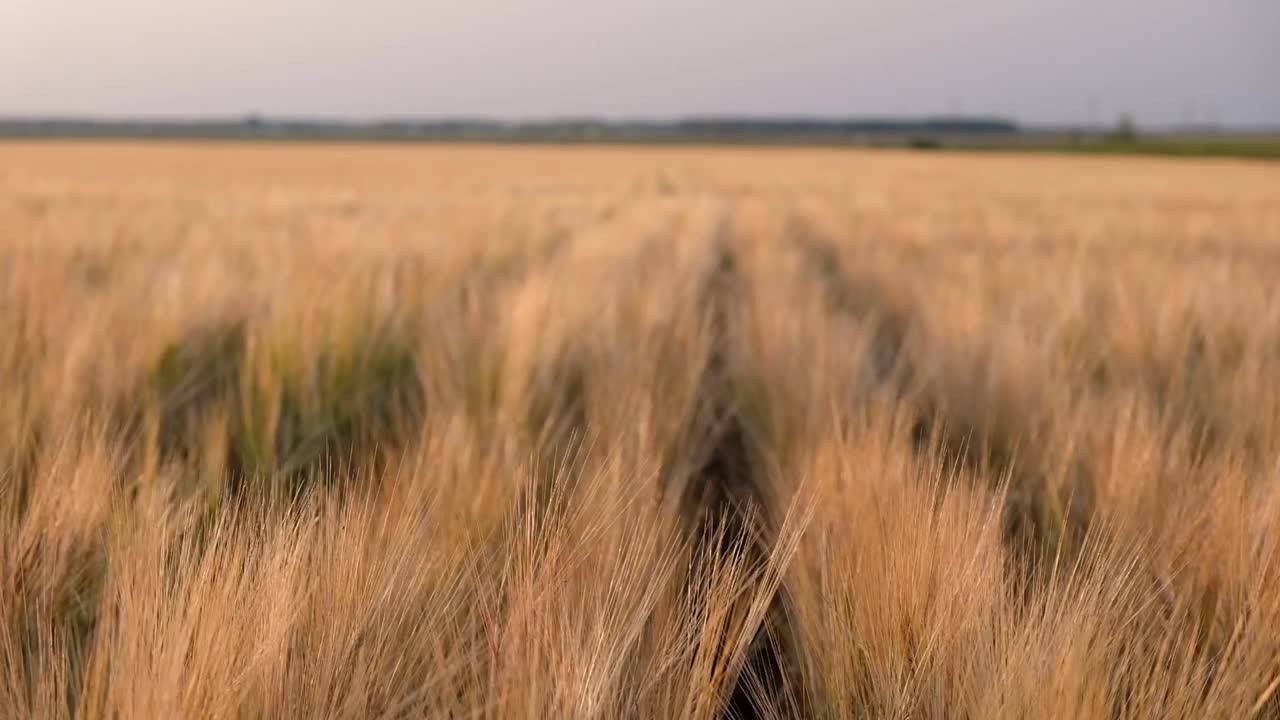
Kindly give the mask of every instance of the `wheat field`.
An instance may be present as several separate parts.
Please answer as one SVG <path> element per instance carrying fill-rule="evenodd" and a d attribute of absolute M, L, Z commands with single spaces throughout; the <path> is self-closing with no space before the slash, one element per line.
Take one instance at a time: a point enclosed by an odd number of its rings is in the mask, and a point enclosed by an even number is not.
<path fill-rule="evenodd" d="M 1280 718 L 1280 165 L 1256 162 L 780 149 L 64 143 L 0 145 L 0 718 Z"/>

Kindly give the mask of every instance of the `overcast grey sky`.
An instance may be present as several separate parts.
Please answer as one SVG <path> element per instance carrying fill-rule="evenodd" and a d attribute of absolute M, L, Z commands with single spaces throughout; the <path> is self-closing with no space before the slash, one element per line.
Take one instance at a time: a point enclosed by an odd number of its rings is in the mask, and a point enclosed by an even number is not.
<path fill-rule="evenodd" d="M 1280 0 L 524 0 L 68 0 L 0 0 L 0 114 L 88 114 L 112 116 L 265 114 L 365 118 L 389 116 L 482 116 L 521 118 L 567 115 L 654 117 L 716 113 L 852 115 L 907 115 L 929 113 L 1002 113 L 1033 122 L 1109 121 L 1124 110 L 1144 124 L 1215 120 L 1225 124 L 1280 124 Z"/>

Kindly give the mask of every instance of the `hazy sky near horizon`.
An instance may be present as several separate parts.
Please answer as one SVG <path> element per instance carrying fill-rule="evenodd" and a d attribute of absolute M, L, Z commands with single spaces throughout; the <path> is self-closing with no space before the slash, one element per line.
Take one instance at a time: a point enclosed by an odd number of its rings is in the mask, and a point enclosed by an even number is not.
<path fill-rule="evenodd" d="M 260 114 L 354 118 L 472 116 L 513 118 L 588 115 L 622 118 L 717 114 L 830 115 L 1002 114 L 1037 123 L 1110 121 L 1120 112 L 1131 112 L 1140 123 L 1280 124 L 1280 0 L 652 0 L 625 3 L 604 0 L 216 0 L 0 0 L 0 115 L 190 116 Z"/>

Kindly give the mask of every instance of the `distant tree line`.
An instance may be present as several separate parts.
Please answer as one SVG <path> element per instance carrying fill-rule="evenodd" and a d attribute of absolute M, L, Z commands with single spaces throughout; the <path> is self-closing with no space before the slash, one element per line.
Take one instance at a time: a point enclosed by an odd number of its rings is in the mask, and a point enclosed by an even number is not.
<path fill-rule="evenodd" d="M 230 139 L 316 139 L 595 142 L 626 141 L 717 142 L 860 141 L 884 137 L 893 138 L 1012 135 L 1021 132 L 1015 121 L 993 117 L 945 117 L 914 119 L 842 119 L 710 117 L 668 121 L 608 121 L 592 119 L 574 119 L 528 122 L 503 122 L 479 120 L 346 122 L 273 119 L 254 114 L 239 119 L 180 121 L 100 120 L 51 118 L 31 119 L 0 119 L 0 137 L 84 137 Z"/>

